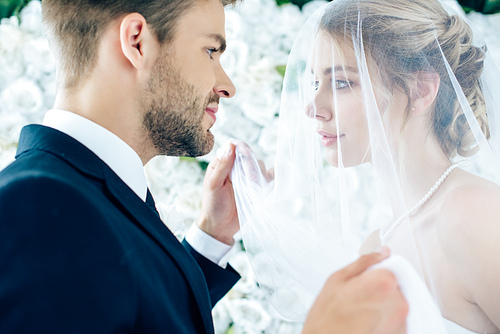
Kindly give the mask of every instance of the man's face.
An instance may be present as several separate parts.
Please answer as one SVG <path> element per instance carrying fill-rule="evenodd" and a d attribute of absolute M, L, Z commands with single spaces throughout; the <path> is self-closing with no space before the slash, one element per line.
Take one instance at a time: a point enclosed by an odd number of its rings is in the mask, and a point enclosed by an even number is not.
<path fill-rule="evenodd" d="M 147 85 L 142 103 L 144 111 L 143 125 L 159 154 L 174 156 L 198 156 L 206 154 L 212 149 L 214 142 L 213 136 L 209 130 L 215 122 L 220 97 L 233 97 L 235 88 L 220 65 L 219 58 L 225 47 L 224 10 L 220 0 L 199 1 L 180 19 L 176 28 L 176 35 L 173 41 L 162 47 Z"/>

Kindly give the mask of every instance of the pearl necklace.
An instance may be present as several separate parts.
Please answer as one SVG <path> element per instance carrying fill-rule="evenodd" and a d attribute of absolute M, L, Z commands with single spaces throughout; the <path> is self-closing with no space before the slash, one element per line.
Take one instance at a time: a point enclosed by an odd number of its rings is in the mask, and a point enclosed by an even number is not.
<path fill-rule="evenodd" d="M 384 233 L 381 233 L 381 239 L 383 243 L 384 243 L 392 237 L 392 235 L 396 229 L 404 220 L 413 215 L 425 204 L 453 170 L 458 167 L 458 164 L 453 164 L 444 172 L 434 185 L 420 201 L 416 204 L 409 210 L 402 215 L 389 226 Z"/>

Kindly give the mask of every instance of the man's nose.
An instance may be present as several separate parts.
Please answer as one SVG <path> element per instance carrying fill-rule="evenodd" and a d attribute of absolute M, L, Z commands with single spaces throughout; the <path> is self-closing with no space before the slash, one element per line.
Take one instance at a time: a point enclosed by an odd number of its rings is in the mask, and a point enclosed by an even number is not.
<path fill-rule="evenodd" d="M 216 74 L 216 82 L 214 86 L 213 90 L 218 96 L 226 98 L 230 98 L 234 96 L 236 92 L 236 89 L 231 80 L 227 75 L 224 70 L 220 65 L 219 68 Z"/>

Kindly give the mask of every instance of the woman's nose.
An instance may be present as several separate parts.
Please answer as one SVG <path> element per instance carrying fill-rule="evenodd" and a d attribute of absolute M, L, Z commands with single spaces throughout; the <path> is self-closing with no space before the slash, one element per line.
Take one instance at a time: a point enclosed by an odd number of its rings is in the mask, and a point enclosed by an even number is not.
<path fill-rule="evenodd" d="M 331 95 L 323 93 L 321 91 L 317 91 L 313 100 L 307 105 L 306 109 L 306 113 L 307 117 L 314 118 L 325 121 L 329 121 L 333 118 L 332 101 Z"/>

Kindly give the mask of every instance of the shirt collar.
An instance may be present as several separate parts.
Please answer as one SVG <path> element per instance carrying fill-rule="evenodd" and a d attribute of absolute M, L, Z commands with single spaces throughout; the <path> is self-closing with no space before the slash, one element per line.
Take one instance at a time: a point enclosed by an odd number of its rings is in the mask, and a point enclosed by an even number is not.
<path fill-rule="evenodd" d="M 99 157 L 103 161 L 144 201 L 146 200 L 147 188 L 147 183 L 141 159 L 137 153 L 127 144 L 117 136 L 103 127 L 81 116 L 71 112 L 58 109 L 51 109 L 46 114 L 42 124 L 60 131 L 70 136 L 85 146 Z"/>

